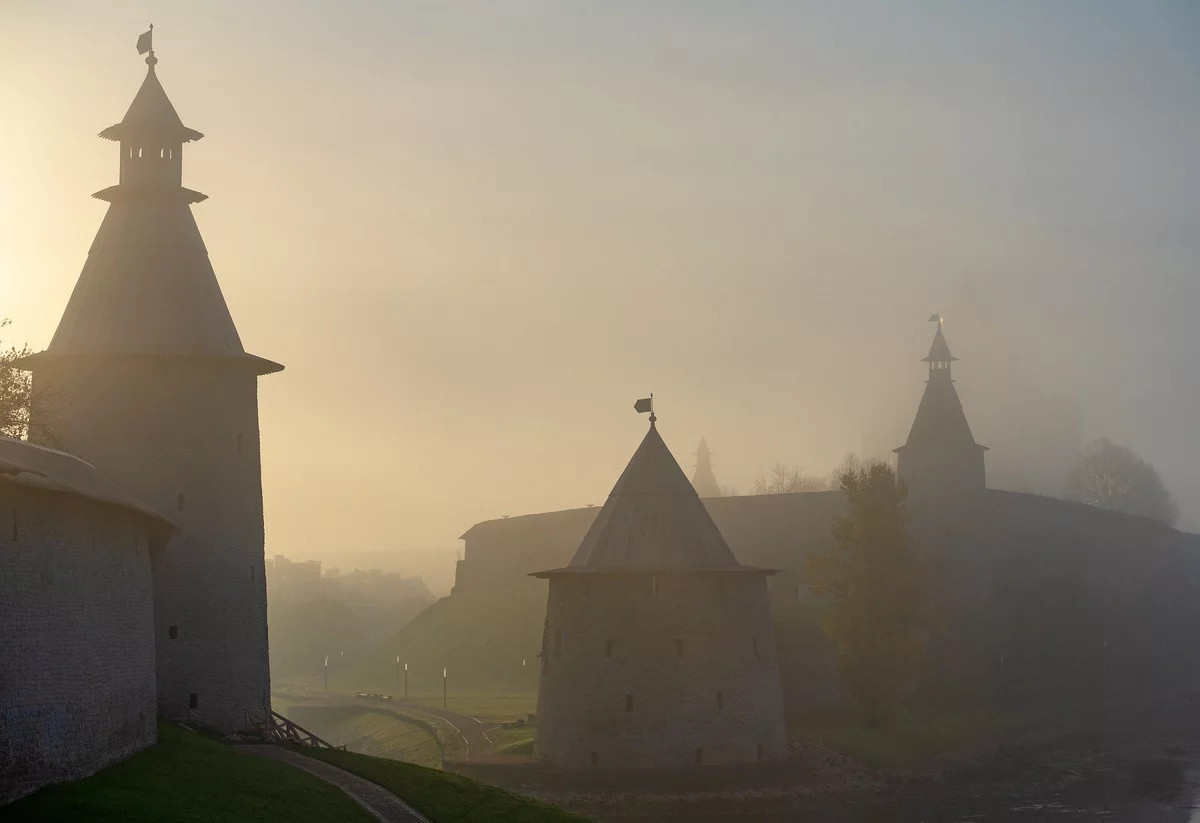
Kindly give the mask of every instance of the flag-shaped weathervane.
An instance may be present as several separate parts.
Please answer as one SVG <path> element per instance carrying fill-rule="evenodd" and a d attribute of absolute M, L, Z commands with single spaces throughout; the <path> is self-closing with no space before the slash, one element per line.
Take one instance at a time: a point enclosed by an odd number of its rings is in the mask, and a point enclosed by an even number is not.
<path fill-rule="evenodd" d="M 928 322 L 936 322 L 940 328 L 944 320 L 939 313 L 934 313 L 928 318 Z"/>
<path fill-rule="evenodd" d="M 153 51 L 152 37 L 153 31 L 153 24 L 150 24 L 148 31 L 140 35 L 137 42 L 137 50 L 139 54 L 143 54 Z"/>
<path fill-rule="evenodd" d="M 634 408 L 637 413 L 653 413 L 653 393 L 649 397 L 636 400 Z"/>

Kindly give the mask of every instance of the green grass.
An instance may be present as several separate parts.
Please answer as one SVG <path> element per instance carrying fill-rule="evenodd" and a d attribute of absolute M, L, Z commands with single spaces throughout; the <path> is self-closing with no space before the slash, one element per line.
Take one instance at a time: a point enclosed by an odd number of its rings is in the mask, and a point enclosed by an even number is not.
<path fill-rule="evenodd" d="M 289 765 L 240 750 L 212 738 L 165 723 L 160 723 L 158 744 L 94 776 L 81 781 L 49 787 L 2 809 L 0 816 L 6 821 L 112 821 L 122 823 L 133 821 L 287 821 L 291 823 L 320 823 L 328 820 L 369 822 L 375 819 L 339 789 Z"/>
<path fill-rule="evenodd" d="M 902 710 L 893 727 L 885 728 L 868 728 L 855 709 L 825 709 L 788 715 L 789 737 L 815 740 L 871 766 L 882 768 L 911 768 L 936 757 L 965 749 L 995 735 L 1017 728 L 1021 723 L 1019 716 L 980 709 L 935 709 L 915 707 Z"/>
<path fill-rule="evenodd" d="M 479 693 L 469 692 L 459 693 L 449 692 L 446 708 L 451 711 L 474 717 L 482 722 L 508 722 L 525 717 L 536 711 L 537 696 L 535 691 L 516 693 Z M 440 694 L 436 697 L 413 697 L 411 702 L 419 706 L 442 708 L 442 699 Z"/>
<path fill-rule="evenodd" d="M 343 706 L 296 706 L 290 715 L 292 719 L 334 745 L 344 745 L 352 752 L 404 761 L 433 768 L 440 768 L 442 761 L 442 750 L 436 738 L 424 725 L 406 719 L 397 712 L 367 707 Z"/>
<path fill-rule="evenodd" d="M 508 728 L 496 728 L 488 731 L 488 735 L 493 742 L 495 752 L 505 754 L 531 755 L 533 751 L 533 742 L 535 734 L 535 726 L 527 724 L 523 726 Z"/>
<path fill-rule="evenodd" d="M 587 820 L 563 810 L 462 776 L 405 763 L 334 750 L 298 748 L 303 754 L 326 761 L 389 789 L 436 823 L 567 823 Z"/>

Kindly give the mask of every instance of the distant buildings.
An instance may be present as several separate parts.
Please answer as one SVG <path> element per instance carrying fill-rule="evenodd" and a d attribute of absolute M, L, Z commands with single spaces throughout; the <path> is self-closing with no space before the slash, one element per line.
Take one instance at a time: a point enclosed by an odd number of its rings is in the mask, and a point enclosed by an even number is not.
<path fill-rule="evenodd" d="M 694 473 L 691 482 L 697 493 L 701 498 L 718 497 L 722 495 L 716 480 L 712 469 L 711 452 L 705 438 L 701 437 L 695 453 L 696 460 Z"/>
<path fill-rule="evenodd" d="M 780 681 L 766 582 L 773 570 L 741 566 L 658 433 L 652 414 L 651 426 L 567 567 L 534 573 L 550 581 L 543 637 L 535 755 L 546 764 L 561 767 L 664 768 L 751 762 L 781 758 L 786 754 Z"/>

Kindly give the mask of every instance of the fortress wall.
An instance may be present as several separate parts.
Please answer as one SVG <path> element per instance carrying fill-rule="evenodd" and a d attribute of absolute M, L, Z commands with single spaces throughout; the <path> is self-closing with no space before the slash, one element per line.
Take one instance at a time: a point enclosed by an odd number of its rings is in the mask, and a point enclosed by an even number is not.
<path fill-rule="evenodd" d="M 49 385 L 55 408 L 64 412 L 57 429 L 65 449 L 91 463 L 181 527 L 166 552 L 155 558 L 154 577 L 159 711 L 168 716 L 229 732 L 245 727 L 247 709 L 258 713 L 270 700 L 263 519 L 256 376 L 242 364 L 220 359 L 129 357 L 46 364 L 35 375 L 35 386 Z"/>
<path fill-rule="evenodd" d="M 145 518 L 68 493 L 37 490 L 0 478 L 0 645 L 0 804 L 47 784 L 82 778 L 155 742 L 155 674 L 151 558 Z"/>
<path fill-rule="evenodd" d="M 1200 661 L 1190 648 L 1200 628 L 1200 537 L 1142 519 L 1042 496 L 989 490 L 975 509 L 912 512 L 913 537 L 933 557 L 943 601 L 921 689 L 944 697 L 1036 704 L 1200 687 Z M 821 606 L 802 583 L 803 557 L 831 548 L 830 523 L 841 507 L 840 491 L 713 499 L 703 501 L 741 563 L 784 569 L 768 581 L 786 705 L 795 708 L 840 703 L 832 651 L 816 623 Z M 599 509 L 583 509 L 480 523 L 469 532 L 459 587 L 469 593 L 473 586 L 510 587 L 534 600 L 545 597 L 544 583 L 523 577 L 528 571 L 565 566 Z M 486 569 L 470 577 L 470 568 Z"/>
<path fill-rule="evenodd" d="M 689 767 L 696 763 L 698 749 L 704 764 L 752 762 L 786 757 L 779 677 L 771 617 L 762 576 L 754 574 L 657 574 L 651 589 L 651 575 L 590 574 L 553 576 L 550 583 L 538 710 L 537 756 L 554 765 L 577 768 L 596 766 L 604 768 Z"/>

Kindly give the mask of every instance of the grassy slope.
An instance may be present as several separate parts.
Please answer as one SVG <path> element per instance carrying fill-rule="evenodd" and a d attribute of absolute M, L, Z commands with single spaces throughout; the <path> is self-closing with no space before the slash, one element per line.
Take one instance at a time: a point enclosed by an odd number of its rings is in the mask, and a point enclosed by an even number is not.
<path fill-rule="evenodd" d="M 395 761 L 335 750 L 301 748 L 301 753 L 326 761 L 391 790 L 435 823 L 575 823 L 586 819 L 555 807 L 502 790 L 462 776 Z"/>
<path fill-rule="evenodd" d="M 331 690 L 399 693 L 396 676 L 396 656 L 409 663 L 409 692 L 412 697 L 442 698 L 442 668 L 447 668 L 452 701 L 454 693 L 495 694 L 536 694 L 538 679 L 538 657 L 545 606 L 545 590 L 537 585 L 540 581 L 532 581 L 502 590 L 446 596 L 427 608 L 387 641 L 363 657 L 345 672 L 330 671 Z"/>
<path fill-rule="evenodd" d="M 337 788 L 287 764 L 251 754 L 208 737 L 168 724 L 160 724 L 158 744 L 92 777 L 78 782 L 49 787 L 0 810 L 0 816 L 6 821 L 185 821 L 287 821 L 291 823 L 320 823 L 327 820 L 371 822 L 374 818 Z"/>
<path fill-rule="evenodd" d="M 442 760 L 441 749 L 435 737 L 425 728 L 415 723 L 406 721 L 396 713 L 363 707 L 337 706 L 294 709 L 291 718 L 334 745 L 345 745 L 351 752 L 403 761 L 433 768 L 440 768 Z"/>

